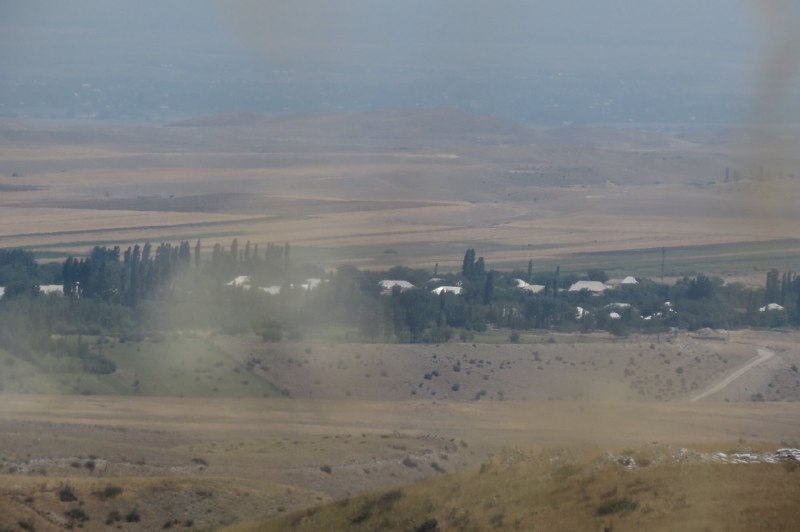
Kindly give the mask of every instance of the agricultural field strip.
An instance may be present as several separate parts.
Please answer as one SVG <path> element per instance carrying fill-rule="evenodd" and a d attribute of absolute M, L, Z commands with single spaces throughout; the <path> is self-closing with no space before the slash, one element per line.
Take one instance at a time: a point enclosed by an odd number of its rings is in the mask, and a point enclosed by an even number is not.
<path fill-rule="evenodd" d="M 261 222 L 271 220 L 271 216 L 262 216 L 260 217 L 245 217 L 240 219 L 197 222 L 187 222 L 170 224 L 150 225 L 127 227 L 119 227 L 86 229 L 67 231 L 59 231 L 11 234 L 0 236 L 0 241 L 16 238 L 23 238 L 45 236 L 63 236 L 89 234 L 147 230 L 154 230 L 193 227 L 204 227 L 221 225 L 242 224 L 252 224 Z"/>

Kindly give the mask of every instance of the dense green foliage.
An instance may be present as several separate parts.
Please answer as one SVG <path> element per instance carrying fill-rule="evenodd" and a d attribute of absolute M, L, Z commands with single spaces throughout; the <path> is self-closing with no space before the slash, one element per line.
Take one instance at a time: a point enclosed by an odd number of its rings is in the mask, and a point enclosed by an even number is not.
<path fill-rule="evenodd" d="M 631 331 L 656 332 L 673 327 L 687 329 L 791 326 L 800 323 L 800 281 L 793 273 L 768 272 L 764 289 L 751 289 L 702 275 L 681 279 L 671 287 L 643 279 L 639 284 L 619 285 L 598 295 L 587 291 L 571 292 L 566 289 L 577 280 L 608 280 L 603 270 L 591 270 L 584 276 L 554 272 L 534 272 L 530 261 L 526 271 L 503 272 L 487 269 L 484 259 L 467 250 L 461 272 L 442 274 L 431 280 L 432 272 L 399 266 L 385 272 L 366 272 L 347 265 L 327 274 L 319 267 L 296 264 L 291 258 L 289 245 L 269 245 L 263 252 L 247 243 L 242 250 L 235 239 L 227 249 L 217 243 L 208 257 L 202 256 L 199 242 L 192 248 L 189 243 L 135 246 L 127 249 L 96 247 L 84 258 L 69 258 L 62 264 L 37 264 L 31 253 L 21 250 L 0 250 L 0 281 L 6 292 L 0 303 L 0 348 L 35 364 L 41 355 L 78 357 L 88 372 L 111 373 L 115 368 L 99 354 L 88 350 L 80 337 L 108 335 L 127 341 L 170 330 L 201 329 L 232 333 L 257 333 L 266 341 L 301 338 L 305 331 L 335 327 L 350 340 L 409 342 L 445 342 L 455 337 L 465 341 L 486 328 L 506 328 L 514 332 L 535 329 L 570 331 L 606 330 L 621 336 Z M 406 280 L 416 288 L 383 291 L 379 284 L 382 279 Z M 64 295 L 39 293 L 39 285 L 61 283 Z M 538 293 L 519 289 L 518 279 L 545 287 Z M 463 294 L 431 292 L 438 286 L 461 286 Z M 786 310 L 761 310 L 768 303 L 781 304 Z M 257 287 L 273 287 L 270 293 Z M 230 282 L 241 275 L 239 284 Z"/>

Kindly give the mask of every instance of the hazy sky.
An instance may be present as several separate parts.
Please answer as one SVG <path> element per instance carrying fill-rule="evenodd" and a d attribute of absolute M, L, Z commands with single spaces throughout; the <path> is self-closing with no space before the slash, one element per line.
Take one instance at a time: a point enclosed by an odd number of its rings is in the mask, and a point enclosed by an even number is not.
<path fill-rule="evenodd" d="M 476 101 L 481 109 L 491 108 L 491 90 L 479 88 L 472 99 L 454 77 L 496 83 L 498 68 L 507 74 L 561 76 L 575 85 L 538 83 L 530 88 L 546 98 L 588 90 L 582 101 L 592 102 L 591 92 L 596 79 L 598 99 L 623 100 L 633 89 L 606 94 L 617 81 L 631 86 L 643 80 L 636 97 L 646 99 L 650 84 L 676 83 L 661 98 L 680 99 L 681 90 L 691 89 L 692 97 L 739 98 L 756 88 L 773 32 L 764 30 L 782 20 L 799 21 L 791 0 L 549 0 L 405 0 L 401 3 L 378 0 L 143 0 L 135 2 L 114 0 L 0 0 L 0 83 L 22 85 L 44 80 L 85 80 L 94 83 L 123 76 L 156 84 L 217 82 L 231 79 L 281 82 L 281 72 L 292 71 L 288 84 L 344 83 L 339 93 L 368 88 L 374 92 L 351 98 L 354 103 L 368 98 L 383 85 L 398 103 L 437 103 L 443 94 L 457 93 L 460 101 Z M 428 84 L 416 88 L 421 94 L 404 99 L 396 84 L 419 82 Z M 761 16 L 769 11 L 756 5 L 777 5 L 778 17 Z M 298 106 L 313 106 L 311 94 Z M 225 106 L 215 98 L 214 111 Z M 339 106 L 352 105 L 345 96 Z"/>

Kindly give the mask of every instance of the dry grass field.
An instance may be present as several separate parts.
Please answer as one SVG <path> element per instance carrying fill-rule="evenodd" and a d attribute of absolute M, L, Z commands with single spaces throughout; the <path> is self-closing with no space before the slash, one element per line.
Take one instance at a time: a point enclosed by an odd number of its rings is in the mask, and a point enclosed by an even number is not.
<path fill-rule="evenodd" d="M 508 344 L 506 332 L 490 331 L 474 342 L 419 346 L 336 342 L 320 337 L 298 342 L 266 343 L 255 337 L 179 331 L 164 338 L 125 343 L 105 338 L 104 354 L 118 366 L 114 375 L 91 376 L 53 356 L 39 369 L 0 350 L 0 530 L 213 529 L 248 523 L 255 529 L 378 530 L 443 530 L 787 530 L 797 526 L 792 512 L 800 475 L 785 464 L 722 465 L 706 459 L 709 452 L 770 451 L 800 442 L 800 355 L 797 332 L 749 331 L 614 338 L 604 335 L 524 333 L 519 344 Z M 698 271 L 763 286 L 765 269 L 797 270 L 797 177 L 780 169 L 796 165 L 794 128 L 773 132 L 771 161 L 756 163 L 748 133 L 730 128 L 615 127 L 538 129 L 451 110 L 416 110 L 277 117 L 220 116 L 161 126 L 1 121 L 0 132 L 0 247 L 26 247 L 45 259 L 85 253 L 91 246 L 202 239 L 206 250 L 216 242 L 291 243 L 294 257 L 330 268 L 347 263 L 371 269 L 401 265 L 458 270 L 465 248 L 474 246 L 492 267 L 522 267 L 532 257 L 538 270 L 561 265 L 564 272 L 601 268 L 613 275 L 658 276 L 664 246 L 667 280 Z M 640 467 L 628 469 L 608 455 L 635 456 Z"/>
<path fill-rule="evenodd" d="M 312 399 L 422 399 L 463 401 L 486 400 L 566 400 L 659 401 L 685 398 L 705 388 L 716 378 L 743 364 L 755 355 L 755 348 L 736 339 L 699 340 L 683 334 L 672 337 L 639 337 L 621 340 L 603 336 L 553 335 L 526 338 L 534 343 L 520 345 L 456 343 L 425 346 L 369 344 L 308 345 L 302 344 L 266 345 L 258 339 L 220 337 L 210 340 L 225 352 L 239 353 L 241 365 L 251 359 L 255 372 L 276 383 L 293 397 Z M 800 360 L 791 353 L 787 360 L 779 359 L 757 371 L 764 382 L 752 390 L 771 390 L 766 384 Z M 800 383 L 790 382 L 774 393 L 785 393 L 784 398 L 800 399 Z"/>
<path fill-rule="evenodd" d="M 173 522 L 177 528 L 212 528 L 270 517 L 352 495 L 475 468 L 494 454 L 511 447 L 556 449 L 590 445 L 614 452 L 656 443 L 673 451 L 685 446 L 698 450 L 777 448 L 781 442 L 798 442 L 796 404 L 541 402 L 459 402 L 266 399 L 164 399 L 104 397 L 4 396 L 0 416 L 3 472 L 0 483 L 0 527 L 17 530 L 19 521 L 33 524 L 36 530 L 60 529 L 75 519 L 66 513 L 78 507 L 88 519 L 82 527 L 92 530 L 103 529 L 118 513 L 124 527 L 155 529 Z M 682 494 L 688 480 L 672 486 L 671 479 L 695 476 L 692 469 L 673 471 L 666 479 L 646 480 L 651 490 Z M 492 485 L 482 486 L 466 477 L 463 504 L 473 497 L 486 504 L 494 498 Z M 770 501 L 769 478 L 758 478 L 750 487 L 758 500 Z M 139 516 L 134 526 L 124 522 L 133 511 Z M 570 497 L 562 502 L 569 508 L 582 503 Z M 542 507 L 562 499 L 554 498 L 538 501 Z M 60 494 L 67 487 L 74 494 L 75 500 Z M 596 506 L 594 488 L 587 509 Z M 651 493 L 642 502 L 652 502 L 659 495 Z M 727 480 L 726 471 L 719 471 L 720 482 Z"/>
<path fill-rule="evenodd" d="M 620 457 L 583 448 L 539 453 L 514 450 L 499 454 L 476 470 L 310 509 L 282 518 L 255 524 L 231 527 L 230 531 L 281 530 L 617 530 L 625 531 L 718 530 L 795 530 L 797 526 L 794 503 L 800 494 L 797 463 L 738 465 L 711 463 L 695 451 L 652 444 L 642 448 L 625 450 Z M 622 465 L 639 457 L 636 467 Z"/>
<path fill-rule="evenodd" d="M 543 266 L 559 263 L 568 271 L 591 265 L 621 272 L 639 269 L 655 275 L 662 245 L 669 248 L 667 274 L 680 275 L 696 269 L 760 283 L 764 267 L 788 268 L 800 245 L 796 239 L 797 213 L 789 201 L 798 192 L 794 179 L 776 169 L 795 164 L 790 148 L 796 132 L 788 128 L 770 139 L 784 156 L 772 168 L 748 159 L 752 147 L 745 132 L 722 128 L 599 128 L 531 129 L 500 120 L 447 110 L 423 110 L 237 119 L 221 116 L 163 126 L 127 126 L 5 121 L 0 124 L 0 214 L 4 218 L 0 246 L 27 246 L 50 258 L 84 252 L 90 245 L 203 238 L 205 245 L 238 239 L 261 243 L 291 241 L 296 252 L 330 267 L 346 262 L 369 268 L 404 264 L 456 268 L 465 247 L 476 247 L 492 264 L 521 266 L 531 257 Z"/>
<path fill-rule="evenodd" d="M 151 344 L 106 346 L 106 353 L 119 364 L 117 374 L 93 385 L 86 374 L 80 386 L 90 390 L 113 390 L 118 395 L 62 395 L 76 392 L 61 388 L 62 373 L 51 375 L 53 395 L 45 393 L 48 375 L 27 376 L 24 367 L 3 360 L 2 377 L 29 387 L 32 393 L 3 392 L 0 404 L 0 529 L 57 530 L 71 525 L 97 531 L 111 525 L 134 529 L 209 529 L 288 516 L 268 526 L 314 530 L 347 528 L 404 530 L 435 517 L 444 529 L 456 528 L 468 513 L 469 529 L 595 527 L 614 522 L 614 529 L 668 529 L 678 522 L 711 529 L 766 530 L 785 522 L 793 490 L 776 492 L 774 485 L 797 480 L 782 464 L 731 465 L 675 458 L 717 452 L 771 451 L 800 442 L 797 377 L 791 366 L 800 362 L 796 334 L 750 331 L 692 337 L 688 334 L 617 339 L 601 335 L 524 335 L 522 344 L 449 344 L 422 346 L 310 342 L 265 344 L 242 337 L 189 335 Z M 689 400 L 747 365 L 762 345 L 775 355 L 750 369 L 720 391 L 696 403 Z M 606 500 L 631 496 L 638 507 L 601 516 L 595 510 Z M 757 519 L 727 521 L 722 509 L 728 499 L 736 500 L 740 513 L 756 512 Z M 608 453 L 633 455 L 645 467 L 630 471 L 603 457 Z M 402 497 L 388 506 L 367 502 L 401 486 Z M 332 501 L 340 501 L 329 509 L 307 510 Z M 129 382 L 135 375 L 142 381 L 134 390 Z M 750 401 L 756 389 L 766 401 Z M 568 457 L 562 465 L 552 461 L 555 455 Z M 369 515 L 354 523 L 367 505 Z"/>

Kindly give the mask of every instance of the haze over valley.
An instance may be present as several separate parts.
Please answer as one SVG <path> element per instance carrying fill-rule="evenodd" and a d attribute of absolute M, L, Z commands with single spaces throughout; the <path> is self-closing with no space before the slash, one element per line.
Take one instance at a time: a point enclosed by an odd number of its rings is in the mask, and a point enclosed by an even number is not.
<path fill-rule="evenodd" d="M 792 2 L 661 1 L 483 2 L 276 1 L 52 1 L 0 2 L 0 530 L 483 530 L 790 530 L 796 527 L 800 450 L 800 336 L 798 94 L 798 11 Z"/>

